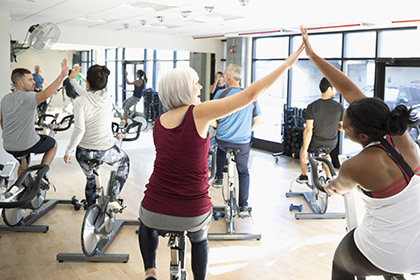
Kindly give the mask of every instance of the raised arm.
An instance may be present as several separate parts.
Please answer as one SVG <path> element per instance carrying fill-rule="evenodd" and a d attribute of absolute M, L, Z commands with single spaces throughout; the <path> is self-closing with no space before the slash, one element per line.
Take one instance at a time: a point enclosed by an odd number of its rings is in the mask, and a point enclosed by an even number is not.
<path fill-rule="evenodd" d="M 309 41 L 307 30 L 305 27 L 301 26 L 301 30 L 303 42 L 305 46 L 306 53 L 308 57 L 314 64 L 324 75 L 328 80 L 340 93 L 346 101 L 350 104 L 355 100 L 366 97 L 358 87 L 342 72 L 336 68 L 324 59 L 320 57 L 315 53 L 310 44 Z"/>
<path fill-rule="evenodd" d="M 200 130 L 207 131 L 209 123 L 213 120 L 226 116 L 248 105 L 253 102 L 273 84 L 286 70 L 290 69 L 297 60 L 300 54 L 304 50 L 304 45 L 302 44 L 297 51 L 292 54 L 289 58 L 285 60 L 283 64 L 277 68 L 272 72 L 259 80 L 255 81 L 247 88 L 240 92 L 224 98 L 204 102 L 196 106 L 194 110 L 194 118 L 196 123 L 197 129 L 201 135 L 205 135 L 207 132 L 202 134 Z"/>
<path fill-rule="evenodd" d="M 142 85 L 142 81 L 140 79 L 136 80 L 135 80 L 132 82 L 128 81 L 127 75 L 128 77 L 128 73 L 126 70 L 125 73 L 126 83 L 129 85 L 134 85 L 138 86 L 138 87 Z"/>
<path fill-rule="evenodd" d="M 214 82 L 210 87 L 210 92 L 211 94 L 215 94 L 215 90 L 219 80 L 218 74 L 216 73 L 215 77 Z"/>
<path fill-rule="evenodd" d="M 67 59 L 64 58 L 61 63 L 61 71 L 59 75 L 54 81 L 51 85 L 50 85 L 44 90 L 36 94 L 36 100 L 37 104 L 39 104 L 44 101 L 46 100 L 54 94 L 57 90 L 61 84 L 64 78 L 67 76 L 68 72 Z"/>

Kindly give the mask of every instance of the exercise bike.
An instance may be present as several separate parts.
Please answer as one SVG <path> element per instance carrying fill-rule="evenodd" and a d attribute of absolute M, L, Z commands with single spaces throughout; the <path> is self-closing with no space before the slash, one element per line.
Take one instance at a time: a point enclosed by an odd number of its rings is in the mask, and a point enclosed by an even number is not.
<path fill-rule="evenodd" d="M 47 191 L 52 187 L 56 188 L 51 184 L 48 181 L 45 177 L 41 179 L 39 190 L 33 199 L 28 203 L 23 204 L 23 207 L 8 208 L 3 210 L 1 214 L 3 220 L 6 225 L 0 225 L 0 231 L 15 232 L 46 232 L 50 229 L 48 225 L 34 225 L 32 224 L 46 214 L 58 204 L 70 204 L 70 200 L 47 200 L 46 197 Z M 36 130 L 38 131 L 46 129 L 48 133 L 52 138 L 57 131 L 63 131 L 69 129 L 73 119 L 73 115 L 67 116 L 58 123 L 56 116 L 51 116 L 55 119 L 51 123 L 47 124 L 45 123 L 45 119 L 51 115 L 43 115 L 38 120 Z M 28 169 L 27 154 L 17 157 L 23 169 Z M 31 174 L 27 174 L 23 183 L 24 187 L 33 184 L 34 180 L 35 180 Z M 28 208 L 32 211 L 25 217 Z"/>
<path fill-rule="evenodd" d="M 261 234 L 253 233 L 240 233 L 236 232 L 235 228 L 234 221 L 235 216 L 239 217 L 239 207 L 237 203 L 236 194 L 237 193 L 235 184 L 234 179 L 234 174 L 236 167 L 235 159 L 235 155 L 240 151 L 238 148 L 226 148 L 225 151 L 227 155 L 227 171 L 228 177 L 227 184 L 224 184 L 222 190 L 222 194 L 225 205 L 223 206 L 213 206 L 213 210 L 221 212 L 220 211 L 224 212 L 225 216 L 224 217 L 226 221 L 226 233 L 210 233 L 208 236 L 210 240 L 235 240 L 252 239 L 261 240 Z M 250 214 L 253 208 L 249 207 L 249 212 Z"/>
<path fill-rule="evenodd" d="M 100 262 L 128 262 L 129 254 L 105 254 L 105 252 L 124 225 L 139 226 L 138 220 L 116 220 L 116 213 L 122 213 L 124 206 L 119 210 L 112 209 L 108 206 L 115 181 L 117 167 L 113 165 L 110 175 L 106 191 L 101 183 L 99 169 L 103 162 L 98 160 L 92 160 L 88 163 L 92 165 L 96 183 L 96 204 L 90 205 L 86 212 L 82 223 L 81 234 L 81 245 L 83 254 L 73 253 L 59 253 L 56 260 L 60 262 L 69 261 Z M 122 120 L 121 124 L 114 123 L 112 124 L 118 146 L 121 147 L 123 141 L 133 141 L 139 139 L 141 128 L 140 130 L 141 123 L 132 122 L 127 127 Z M 129 133 L 130 129 L 136 130 L 136 135 L 131 138 L 124 137 Z"/>
<path fill-rule="evenodd" d="M 170 280 L 187 280 L 187 273 L 185 269 L 186 256 L 185 251 L 186 253 L 186 231 L 175 231 L 157 230 L 158 234 L 163 237 L 168 237 L 168 247 L 170 247 Z"/>
<path fill-rule="evenodd" d="M 8 162 L 2 169 L 0 172 L 0 212 L 4 213 L 4 210 L 9 209 L 13 209 L 27 206 L 24 205 L 30 204 L 36 197 L 40 191 L 40 187 L 42 183 L 42 179 L 49 170 L 49 166 L 44 164 L 34 165 L 22 171 L 22 173 L 13 185 L 9 186 L 9 179 L 13 172 L 16 166 L 16 162 Z"/>
<path fill-rule="evenodd" d="M 328 195 L 322 187 L 327 184 L 327 174 L 325 169 L 327 167 L 332 177 L 336 176 L 335 170 L 331 162 L 325 158 L 326 153 L 321 149 L 313 153 L 309 153 L 309 161 L 307 165 L 308 182 L 305 184 L 312 190 L 309 192 L 293 192 L 292 188 L 296 180 L 291 181 L 289 192 L 286 192 L 286 197 L 304 197 L 313 213 L 295 213 L 295 219 L 345 219 L 345 213 L 327 213 L 328 203 Z M 297 209 L 291 206 L 289 210 Z"/>
<path fill-rule="evenodd" d="M 146 118 L 141 114 L 137 114 L 136 111 L 130 111 L 130 114 L 128 114 L 127 122 L 128 124 L 133 123 L 140 123 L 139 129 L 142 131 L 146 130 L 148 126 L 148 122 Z M 120 120 L 124 120 L 124 114 L 123 110 L 119 108 L 113 102 L 113 109 L 115 113 L 115 114 Z M 134 131 L 133 129 L 133 133 L 137 133 Z"/>

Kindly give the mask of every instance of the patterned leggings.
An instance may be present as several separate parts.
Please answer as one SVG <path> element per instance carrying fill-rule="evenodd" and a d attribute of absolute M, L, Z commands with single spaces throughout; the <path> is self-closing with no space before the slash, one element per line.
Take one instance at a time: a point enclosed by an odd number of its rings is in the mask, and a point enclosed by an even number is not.
<path fill-rule="evenodd" d="M 140 100 L 141 99 L 135 96 L 131 96 L 123 102 L 123 106 L 124 114 L 127 115 L 129 114 L 129 111 L 131 107 L 137 104 Z"/>
<path fill-rule="evenodd" d="M 125 182 L 126 182 L 129 172 L 129 157 L 125 152 L 115 145 L 107 150 L 93 150 L 82 148 L 79 145 L 76 150 L 76 158 L 85 175 L 87 180 L 85 188 L 85 193 L 86 199 L 89 205 L 94 204 L 96 200 L 96 188 L 95 177 L 92 166 L 87 163 L 90 160 L 94 159 L 102 161 L 107 164 L 112 166 L 114 164 L 118 166 L 118 168 L 115 179 L 115 184 L 112 191 L 112 195 L 118 196 L 122 189 Z"/>

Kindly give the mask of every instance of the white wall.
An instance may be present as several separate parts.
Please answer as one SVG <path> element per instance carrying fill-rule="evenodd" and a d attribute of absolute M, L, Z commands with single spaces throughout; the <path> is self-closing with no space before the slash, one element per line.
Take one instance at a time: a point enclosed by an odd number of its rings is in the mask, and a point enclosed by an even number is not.
<path fill-rule="evenodd" d="M 10 25 L 10 13 L 6 11 L 0 11 L 0 51 L 0 99 L 5 95 L 10 92 L 10 67 L 9 69 L 10 61 L 10 39 L 9 35 Z M 1 136 L 0 138 L 0 164 L 5 164 L 7 160 L 11 160 L 14 158 L 4 151 L 2 147 L 3 143 Z"/>
<path fill-rule="evenodd" d="M 50 84 L 56 79 L 59 74 L 61 70 L 61 62 L 63 58 L 67 58 L 68 64 L 71 69 L 72 65 L 72 59 L 73 51 L 54 51 L 50 50 L 43 53 L 38 53 L 33 51 L 29 49 L 23 53 L 17 56 L 17 62 L 10 63 L 10 71 L 16 68 L 26 68 L 33 72 L 35 65 L 39 65 L 41 71 L 46 83 Z M 57 106 L 61 106 L 65 104 L 69 102 L 67 97 L 65 103 L 62 101 L 62 97 L 61 92 L 54 96 L 51 101 L 51 105 Z"/>
<path fill-rule="evenodd" d="M 108 30 L 96 28 L 79 27 L 63 26 L 59 25 L 61 32 L 59 39 L 57 43 L 89 45 L 107 47 L 121 47 L 146 48 L 168 50 L 179 50 L 210 53 L 215 53 L 218 58 L 222 58 L 223 48 L 222 40 L 212 39 L 194 39 L 189 36 L 179 36 L 149 33 L 132 32 L 123 30 L 117 31 Z M 12 21 L 11 24 L 11 34 L 13 39 L 24 40 L 27 30 L 32 24 Z"/>

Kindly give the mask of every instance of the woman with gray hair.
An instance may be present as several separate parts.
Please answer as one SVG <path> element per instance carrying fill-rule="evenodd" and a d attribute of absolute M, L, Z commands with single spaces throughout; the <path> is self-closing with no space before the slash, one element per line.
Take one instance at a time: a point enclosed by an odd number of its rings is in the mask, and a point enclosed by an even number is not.
<path fill-rule="evenodd" d="M 145 269 L 146 279 L 151 280 L 156 279 L 155 261 L 158 244 L 158 236 L 157 229 L 172 231 L 186 231 L 192 245 L 192 269 L 195 279 L 206 279 L 208 256 L 208 239 L 207 234 L 212 215 L 212 207 L 209 195 L 207 156 L 209 147 L 208 130 L 210 122 L 236 111 L 252 103 L 288 69 L 297 61 L 299 55 L 304 49 L 303 45 L 294 53 L 279 67 L 263 78 L 253 83 L 243 91 L 220 100 L 213 100 L 201 103 L 199 97 L 202 86 L 198 82 L 199 78 L 196 72 L 191 68 L 169 70 L 159 81 L 159 96 L 164 106 L 169 110 L 156 119 L 153 134 L 156 151 L 156 156 L 153 172 L 146 187 L 139 211 L 140 222 L 139 243 Z"/>

